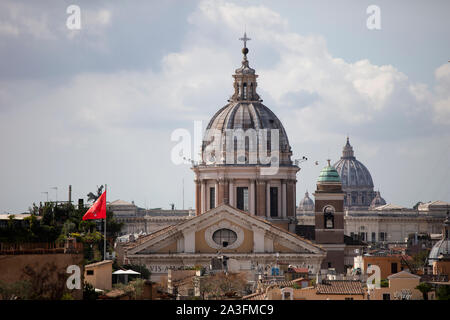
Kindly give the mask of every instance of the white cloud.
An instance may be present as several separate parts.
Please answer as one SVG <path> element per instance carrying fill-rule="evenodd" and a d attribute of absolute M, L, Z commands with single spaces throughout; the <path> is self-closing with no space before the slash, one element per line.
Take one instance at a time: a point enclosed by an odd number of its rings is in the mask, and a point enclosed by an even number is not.
<path fill-rule="evenodd" d="M 343 143 L 346 134 L 354 135 L 364 133 L 359 140 L 368 143 L 359 149 L 358 155 L 371 159 L 387 152 L 381 142 L 373 146 L 369 144 L 384 134 L 389 136 L 389 143 L 403 146 L 393 156 L 404 157 L 415 148 L 411 138 L 403 144 L 404 135 L 412 136 L 419 129 L 450 122 L 449 94 L 450 82 L 450 68 L 447 64 L 436 70 L 436 86 L 430 89 L 424 84 L 411 82 L 407 76 L 391 65 L 377 66 L 366 60 L 349 63 L 338 57 L 333 57 L 327 49 L 326 40 L 320 35 L 305 36 L 290 30 L 288 21 L 265 6 L 243 6 L 223 1 L 203 1 L 189 18 L 189 30 L 180 49 L 162 57 L 159 70 L 124 71 L 108 73 L 80 73 L 64 83 L 56 85 L 42 85 L 40 81 L 16 82 L 12 80 L 0 88 L 0 118 L 1 130 L 0 146 L 7 147 L 9 163 L 18 170 L 22 167 L 38 169 L 25 161 L 42 150 L 66 150 L 68 156 L 58 155 L 62 160 L 69 160 L 75 171 L 89 170 L 89 182 L 99 179 L 85 155 L 95 154 L 100 138 L 110 150 L 101 149 L 112 158 L 109 170 L 132 170 L 132 180 L 124 172 L 114 173 L 118 195 L 127 194 L 135 188 L 138 194 L 155 194 L 169 202 L 170 195 L 164 195 L 159 182 L 179 178 L 171 175 L 175 169 L 170 162 L 170 131 L 181 125 L 190 125 L 193 120 L 208 120 L 226 101 L 232 92 L 232 73 L 240 64 L 237 40 L 245 26 L 250 37 L 250 63 L 260 75 L 258 89 L 265 102 L 283 121 L 291 141 L 296 144 L 295 153 L 309 152 L 318 160 L 324 159 L 326 151 L 335 155 Z M 103 9 L 86 11 L 93 37 L 73 37 L 78 41 L 92 43 L 111 25 L 114 13 Z M 276 55 L 272 64 L 259 67 L 255 62 L 267 51 L 274 51 Z M 15 34 L 14 14 L 0 26 L 0 32 Z M 439 143 L 427 144 L 427 140 L 436 138 L 425 136 L 421 139 L 423 154 L 432 152 Z M 54 153 L 42 153 L 40 161 L 44 167 L 46 158 L 52 164 Z M 55 172 L 67 180 L 71 170 L 60 168 Z M 75 149 L 82 154 L 81 166 L 73 158 L 77 154 L 67 149 Z M 23 128 L 13 142 L 7 134 L 19 128 Z M 314 181 L 314 173 L 301 173 L 310 181 Z M 26 32 L 28 26 L 19 24 L 19 33 Z M 335 149 L 321 151 L 330 145 Z M 15 166 L 15 156 L 21 159 Z M 44 33 L 45 27 L 41 27 L 39 34 Z M 29 172 L 33 176 L 40 177 L 34 172 Z M 130 160 L 136 167 L 130 168 Z"/>
<path fill-rule="evenodd" d="M 438 68 L 435 72 L 436 83 L 435 90 L 436 99 L 434 105 L 433 104 L 435 115 L 434 113 L 434 118 L 436 122 L 446 124 L 450 124 L 450 64 L 444 64 Z"/>

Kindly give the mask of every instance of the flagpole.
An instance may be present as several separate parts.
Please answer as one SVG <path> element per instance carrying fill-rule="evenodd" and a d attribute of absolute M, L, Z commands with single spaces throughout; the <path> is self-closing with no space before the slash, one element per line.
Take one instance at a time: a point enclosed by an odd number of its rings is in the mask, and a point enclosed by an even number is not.
<path fill-rule="evenodd" d="M 104 260 L 106 260 L 106 214 L 105 212 L 104 227 Z M 105 183 L 105 207 L 106 205 L 106 199 L 107 195 L 106 193 L 107 189 L 107 185 Z"/>

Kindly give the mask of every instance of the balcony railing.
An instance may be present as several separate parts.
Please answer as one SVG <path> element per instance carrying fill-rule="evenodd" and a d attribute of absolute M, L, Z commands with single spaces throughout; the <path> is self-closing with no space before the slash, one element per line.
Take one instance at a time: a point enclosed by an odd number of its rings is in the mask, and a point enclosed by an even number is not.
<path fill-rule="evenodd" d="M 0 255 L 7 255 L 30 254 L 46 254 L 67 253 L 65 254 L 74 253 L 83 253 L 83 244 L 75 242 L 67 242 L 65 243 L 0 243 Z"/>

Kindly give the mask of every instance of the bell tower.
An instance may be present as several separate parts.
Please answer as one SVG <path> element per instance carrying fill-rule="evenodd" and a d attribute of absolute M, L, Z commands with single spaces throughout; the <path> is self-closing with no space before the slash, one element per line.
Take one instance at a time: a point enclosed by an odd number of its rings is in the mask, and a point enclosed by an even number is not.
<path fill-rule="evenodd" d="M 344 194 L 340 177 L 335 168 L 330 163 L 328 159 L 328 165 L 322 169 L 317 182 L 317 187 L 314 194 L 315 200 L 315 239 L 316 243 L 321 245 L 327 251 L 327 255 L 322 264 L 321 269 L 325 269 L 334 268 L 338 274 L 345 272 L 344 267 L 344 251 L 345 247 L 344 240 L 344 218 L 343 214 L 344 204 Z"/>

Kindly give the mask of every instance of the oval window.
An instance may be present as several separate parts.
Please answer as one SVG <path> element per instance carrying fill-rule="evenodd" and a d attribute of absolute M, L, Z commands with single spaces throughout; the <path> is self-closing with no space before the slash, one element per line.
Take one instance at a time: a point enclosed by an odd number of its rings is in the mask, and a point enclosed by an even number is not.
<path fill-rule="evenodd" d="M 233 231 L 229 229 L 220 229 L 214 232 L 212 237 L 215 243 L 225 248 L 230 245 L 234 243 L 237 239 L 237 234 Z"/>

